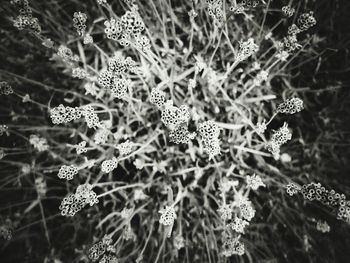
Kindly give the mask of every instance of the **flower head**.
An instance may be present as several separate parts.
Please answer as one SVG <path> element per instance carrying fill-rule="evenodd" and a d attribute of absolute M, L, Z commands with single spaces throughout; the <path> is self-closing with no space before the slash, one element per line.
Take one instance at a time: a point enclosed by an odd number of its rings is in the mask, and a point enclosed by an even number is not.
<path fill-rule="evenodd" d="M 253 174 L 252 176 L 247 176 L 246 178 L 247 186 L 250 188 L 254 190 L 256 190 L 260 187 L 266 187 L 266 186 L 262 181 L 261 177 L 257 175 Z"/>

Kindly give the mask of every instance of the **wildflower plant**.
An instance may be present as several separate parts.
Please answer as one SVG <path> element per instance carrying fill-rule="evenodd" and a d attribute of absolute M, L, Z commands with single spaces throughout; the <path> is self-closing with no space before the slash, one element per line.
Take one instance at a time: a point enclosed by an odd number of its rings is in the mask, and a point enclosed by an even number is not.
<path fill-rule="evenodd" d="M 310 202 L 319 202 L 333 211 L 340 220 L 350 223 L 350 205 L 346 196 L 300 177 L 300 186 L 282 173 L 295 159 L 295 148 L 299 150 L 304 141 L 295 121 L 308 101 L 292 87 L 291 72 L 296 57 L 311 53 L 307 36 L 316 24 L 316 13 L 299 11 L 302 7 L 291 3 L 282 7 L 272 1 L 245 0 L 167 1 L 91 1 L 80 5 L 80 12 L 71 3 L 57 8 L 61 3 L 14 0 L 8 9 L 11 14 L 7 19 L 15 33 L 6 30 L 6 45 L 28 42 L 28 50 L 22 50 L 26 55 L 9 61 L 0 72 L 0 97 L 7 99 L 3 110 L 7 115 L 0 127 L 0 134 L 19 141 L 3 148 L 1 161 L 19 174 L 17 178 L 6 177 L 1 185 L 21 188 L 21 192 L 33 187 L 11 213 L 29 216 L 21 230 L 28 229 L 33 225 L 42 224 L 46 242 L 62 256 L 62 262 L 137 262 L 186 261 L 181 252 L 186 250 L 187 261 L 224 262 L 226 257 L 240 257 L 239 261 L 264 262 L 273 252 L 278 259 L 284 257 L 278 244 L 271 244 L 271 238 L 282 225 L 287 226 L 297 240 L 305 227 L 294 228 L 280 211 L 290 212 L 287 202 L 298 196 Z M 29 50 L 35 50 L 32 56 L 39 57 L 43 67 L 28 67 L 27 72 L 9 72 L 12 65 L 31 58 Z M 59 247 L 53 240 L 58 232 L 51 221 L 59 222 L 64 233 Z M 281 148 L 292 157 L 289 163 L 279 159 Z M 277 16 L 278 24 L 271 25 L 270 16 Z M 22 162 L 12 156 L 26 154 Z M 318 225 L 319 231 L 326 232 L 326 226 Z M 36 198 L 28 205 L 27 198 L 32 198 Z M 53 210 L 51 205 L 58 199 L 56 206 Z M 278 87 L 282 83 L 289 88 Z M 27 41 L 18 41 L 21 36 Z"/>

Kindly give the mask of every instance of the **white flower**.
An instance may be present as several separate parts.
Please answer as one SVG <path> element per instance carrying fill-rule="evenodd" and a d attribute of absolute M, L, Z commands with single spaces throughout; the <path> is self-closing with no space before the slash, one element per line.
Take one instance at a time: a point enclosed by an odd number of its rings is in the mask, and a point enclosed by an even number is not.
<path fill-rule="evenodd" d="M 239 233 L 245 234 L 244 233 L 244 231 L 245 227 L 249 225 L 249 222 L 245 220 L 238 217 L 235 217 L 233 222 L 230 225 L 233 230 Z"/>
<path fill-rule="evenodd" d="M 134 143 L 133 143 L 128 140 L 118 145 L 117 147 L 118 151 L 119 149 L 120 155 L 124 156 L 129 154 L 131 153 L 134 146 Z"/>
<path fill-rule="evenodd" d="M 47 141 L 46 138 L 41 138 L 36 135 L 32 134 L 29 139 L 30 144 L 32 144 L 34 148 L 38 150 L 40 152 L 45 151 L 50 147 L 47 145 Z"/>
<path fill-rule="evenodd" d="M 265 118 L 262 122 L 257 124 L 256 127 L 255 131 L 259 134 L 263 134 L 267 128 L 266 122 Z"/>
<path fill-rule="evenodd" d="M 257 190 L 260 186 L 262 187 L 266 187 L 266 186 L 262 181 L 261 177 L 254 174 L 251 176 L 247 176 L 246 180 L 247 184 L 248 187 L 254 190 Z"/>
<path fill-rule="evenodd" d="M 176 215 L 175 210 L 173 206 L 166 206 L 165 209 L 160 210 L 159 212 L 161 215 L 159 221 L 159 223 L 164 225 L 166 226 L 170 226 L 174 224 L 174 219 L 175 221 Z"/>
<path fill-rule="evenodd" d="M 257 52 L 259 47 L 254 43 L 254 39 L 253 38 L 249 38 L 248 40 L 243 42 L 242 40 L 240 43 L 240 48 L 239 50 L 236 58 L 239 62 L 244 60 L 251 56 L 252 55 Z"/>
<path fill-rule="evenodd" d="M 94 43 L 93 42 L 93 39 L 91 35 L 88 33 L 84 36 L 83 42 L 85 45 L 90 44 Z"/>
<path fill-rule="evenodd" d="M 222 204 L 224 205 L 221 205 L 217 211 L 220 213 L 220 216 L 222 220 L 228 220 L 232 218 L 232 210 L 231 206 L 227 204 Z"/>
<path fill-rule="evenodd" d="M 144 193 L 142 189 L 136 189 L 134 192 L 134 199 L 137 200 L 143 200 L 147 198 L 148 196 Z"/>
<path fill-rule="evenodd" d="M 238 206 L 240 210 L 241 214 L 242 217 L 247 220 L 250 221 L 255 215 L 256 210 L 253 207 L 250 201 L 243 199 L 241 199 Z"/>
<path fill-rule="evenodd" d="M 330 227 L 326 221 L 323 222 L 319 220 L 320 221 L 317 221 L 316 229 L 321 232 L 324 233 L 330 232 Z"/>
<path fill-rule="evenodd" d="M 276 59 L 277 58 L 282 61 L 284 62 L 287 61 L 288 56 L 289 58 L 289 53 L 286 51 L 282 51 L 280 52 L 276 55 Z"/>

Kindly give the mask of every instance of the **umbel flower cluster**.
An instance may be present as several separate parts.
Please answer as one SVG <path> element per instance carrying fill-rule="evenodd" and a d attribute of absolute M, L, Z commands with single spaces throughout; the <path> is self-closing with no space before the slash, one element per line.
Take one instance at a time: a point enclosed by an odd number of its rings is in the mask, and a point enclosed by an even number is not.
<path fill-rule="evenodd" d="M 292 114 L 299 112 L 304 109 L 302 100 L 298 98 L 292 98 L 284 101 L 283 103 L 279 104 L 276 111 L 279 113 Z"/>
<path fill-rule="evenodd" d="M 289 129 L 288 128 L 288 124 L 285 122 L 282 127 L 281 127 L 276 131 L 273 134 L 270 141 L 267 145 L 267 150 L 272 153 L 275 157 L 277 159 L 280 153 L 280 147 L 292 138 L 292 135 Z"/>
<path fill-rule="evenodd" d="M 219 154 L 220 154 L 220 140 L 219 138 L 220 130 L 216 123 L 211 120 L 199 124 L 198 128 L 198 132 L 202 139 L 204 149 L 209 155 L 209 159 L 211 159 L 215 156 Z"/>
<path fill-rule="evenodd" d="M 133 5 L 131 10 L 126 12 L 119 20 L 113 18 L 105 22 L 105 31 L 107 38 L 118 41 L 120 45 L 125 46 L 129 46 L 133 41 L 134 45 L 144 51 L 148 50 L 150 45 L 149 40 L 146 36 L 141 35 L 142 31 L 146 28 L 145 27 L 144 23 L 140 15 L 137 10 L 137 5 Z"/>
<path fill-rule="evenodd" d="M 247 41 L 241 42 L 240 43 L 240 48 L 237 55 L 236 60 L 239 62 L 246 60 L 248 58 L 258 51 L 259 46 L 255 44 L 253 38 L 249 38 Z"/>
<path fill-rule="evenodd" d="M 79 107 L 71 107 L 60 104 L 58 107 L 55 107 L 50 110 L 50 115 L 51 119 L 54 124 L 58 124 L 71 122 L 71 121 L 80 119 L 82 116 L 84 117 L 88 127 L 90 128 L 94 128 L 99 127 L 100 123 L 99 119 L 92 106 L 91 105 L 87 105 Z"/>
<path fill-rule="evenodd" d="M 61 179 L 72 180 L 74 176 L 74 175 L 78 174 L 78 168 L 76 166 L 72 165 L 66 166 L 68 165 L 62 165 L 57 176 Z"/>
<path fill-rule="evenodd" d="M 189 142 L 195 138 L 196 134 L 195 131 L 191 133 L 188 129 L 188 123 L 190 119 L 190 114 L 189 109 L 187 105 L 182 105 L 179 107 L 174 106 L 172 100 L 165 101 L 166 94 L 162 91 L 157 88 L 152 88 L 150 95 L 150 103 L 154 105 L 161 110 L 161 120 L 166 127 L 170 130 L 169 137 L 170 141 L 176 144 L 185 144 Z"/>
<path fill-rule="evenodd" d="M 47 142 L 46 138 L 42 138 L 34 134 L 31 134 L 29 140 L 30 144 L 37 150 L 40 152 L 45 151 L 49 148 L 48 142 Z"/>
<path fill-rule="evenodd" d="M 301 48 L 301 46 L 298 42 L 297 38 L 300 33 L 305 31 L 312 27 L 316 24 L 316 20 L 313 15 L 313 12 L 308 12 L 310 13 L 305 13 L 300 15 L 300 16 L 297 20 L 297 24 L 292 24 L 288 29 L 288 33 L 279 44 L 280 52 L 284 51 L 288 53 L 290 53 L 296 50 Z M 292 13 L 294 13 L 293 9 L 290 7 L 284 7 L 283 12 L 287 14 L 287 16 L 292 16 Z"/>
<path fill-rule="evenodd" d="M 13 90 L 11 86 L 8 82 L 4 81 L 1 81 L 0 84 L 0 95 L 7 95 L 5 96 L 12 94 L 13 92 Z"/>
<path fill-rule="evenodd" d="M 313 183 L 305 184 L 301 187 L 300 187 L 293 183 L 288 184 L 286 187 L 288 194 L 293 195 L 298 193 L 302 194 L 304 199 L 310 201 L 319 201 L 324 205 L 336 209 L 337 213 L 337 218 L 346 222 L 350 223 L 350 201 L 346 200 L 346 195 L 337 193 L 335 190 L 328 190 L 323 186 L 319 183 Z"/>
<path fill-rule="evenodd" d="M 128 71 L 135 73 L 136 67 L 136 63 L 128 56 L 125 60 L 120 54 L 116 54 L 111 58 L 109 59 L 108 64 L 108 68 L 100 73 L 98 80 L 98 83 L 101 87 L 109 92 L 113 98 L 121 99 L 125 98 L 132 87 L 132 83 L 130 79 L 125 76 Z"/>
<path fill-rule="evenodd" d="M 118 263 L 118 261 L 116 255 L 116 250 L 114 246 L 112 244 L 113 241 L 111 237 L 112 236 L 106 235 L 100 241 L 95 244 L 89 249 L 88 254 L 89 259 L 93 262 L 104 263 Z"/>
<path fill-rule="evenodd" d="M 78 186 L 75 193 L 74 194 L 70 194 L 63 199 L 59 208 L 61 211 L 62 216 L 73 216 L 82 209 L 88 204 L 91 206 L 98 203 L 100 201 L 98 201 L 96 193 L 92 190 L 93 186 L 89 184 L 84 184 Z"/>
<path fill-rule="evenodd" d="M 221 26 L 224 20 L 224 15 L 222 7 L 223 5 L 223 0 L 207 0 L 208 9 L 208 13 L 210 17 L 211 16 L 213 20 L 215 25 L 220 26 Z"/>
<path fill-rule="evenodd" d="M 77 31 L 77 32 L 79 36 L 83 36 L 85 32 L 86 28 L 87 15 L 85 13 L 79 12 L 75 12 L 73 16 L 73 25 Z"/>
<path fill-rule="evenodd" d="M 221 194 L 220 194 L 224 201 L 217 210 L 224 226 L 224 229 L 222 233 L 222 253 L 225 257 L 229 257 L 233 255 L 242 255 L 245 253 L 245 249 L 244 245 L 241 241 L 241 235 L 245 234 L 246 229 L 255 215 L 256 211 L 254 208 L 252 203 L 247 197 L 243 196 L 236 191 L 236 194 L 234 196 L 234 201 L 230 203 L 226 203 L 226 196 L 230 190 L 232 186 L 234 188 L 238 185 L 231 181 L 223 181 L 220 188 Z M 255 190 L 261 187 L 265 186 L 260 177 L 256 175 L 247 176 L 247 187 Z"/>
<path fill-rule="evenodd" d="M 28 30 L 33 32 L 37 34 L 41 34 L 41 27 L 40 27 L 38 19 L 35 17 L 33 17 L 32 10 L 29 5 L 29 4 L 28 0 L 11 0 L 11 4 L 15 6 L 19 11 L 20 14 L 15 18 L 14 22 L 14 26 L 20 30 L 28 29 Z"/>

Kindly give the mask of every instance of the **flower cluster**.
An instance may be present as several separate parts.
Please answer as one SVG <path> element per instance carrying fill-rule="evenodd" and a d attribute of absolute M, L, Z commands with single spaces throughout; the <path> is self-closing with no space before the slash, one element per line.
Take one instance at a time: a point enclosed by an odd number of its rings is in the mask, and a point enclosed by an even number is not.
<path fill-rule="evenodd" d="M 6 95 L 9 95 L 13 93 L 13 90 L 11 86 L 8 82 L 4 81 L 1 81 L 0 84 L 0 94 L 8 96 Z"/>
<path fill-rule="evenodd" d="M 57 55 L 59 57 L 65 62 L 69 64 L 71 64 L 75 62 L 79 61 L 79 59 L 78 55 L 75 55 L 72 50 L 64 45 L 60 45 L 58 48 Z"/>
<path fill-rule="evenodd" d="M 81 153 L 86 153 L 87 151 L 86 146 L 87 142 L 85 141 L 80 142 L 79 144 L 75 145 L 75 148 L 78 155 L 83 154 Z"/>
<path fill-rule="evenodd" d="M 134 193 L 134 197 L 135 201 L 142 200 L 146 199 L 148 196 L 144 193 L 142 189 L 135 189 Z"/>
<path fill-rule="evenodd" d="M 94 43 L 93 38 L 89 33 L 87 33 L 84 35 L 83 44 L 86 45 Z"/>
<path fill-rule="evenodd" d="M 296 35 L 300 33 L 301 31 L 299 27 L 295 24 L 292 24 L 292 25 L 288 27 L 288 35 Z"/>
<path fill-rule="evenodd" d="M 46 138 L 41 138 L 36 135 L 32 134 L 29 139 L 30 144 L 33 145 L 34 148 L 40 152 L 45 151 L 49 148 Z"/>
<path fill-rule="evenodd" d="M 111 131 L 105 127 L 101 126 L 96 132 L 94 136 L 94 143 L 99 145 L 101 144 L 105 144 L 107 142 L 108 138 L 108 137 L 111 133 Z"/>
<path fill-rule="evenodd" d="M 219 208 L 218 210 L 217 210 L 220 215 L 220 218 L 225 221 L 226 220 L 230 220 L 232 217 L 232 209 L 231 205 L 227 204 L 222 204 Z"/>
<path fill-rule="evenodd" d="M 157 88 L 153 88 L 151 91 L 150 96 L 150 103 L 160 108 L 165 104 L 165 92 L 162 91 Z"/>
<path fill-rule="evenodd" d="M 284 50 L 278 50 L 280 51 L 276 54 L 276 58 L 280 60 L 281 61 L 286 62 L 288 57 L 291 55 L 286 51 Z"/>
<path fill-rule="evenodd" d="M 250 189 L 256 190 L 260 187 L 266 187 L 266 186 L 262 181 L 261 177 L 257 175 L 253 174 L 252 176 L 248 176 L 246 177 L 247 187 L 252 188 Z"/>
<path fill-rule="evenodd" d="M 188 127 L 185 125 L 180 125 L 175 129 L 170 131 L 169 135 L 169 139 L 170 141 L 176 143 L 174 144 L 179 144 L 183 143 L 185 144 L 189 142 L 195 138 L 196 134 L 195 132 L 192 133 L 188 131 Z"/>
<path fill-rule="evenodd" d="M 108 62 L 108 66 L 107 70 L 104 70 L 99 74 L 98 83 L 101 87 L 110 91 L 113 98 L 121 99 L 126 97 L 128 91 L 131 90 L 132 84 L 131 80 L 125 77 L 124 74 L 128 71 L 135 72 L 136 68 L 136 62 L 129 57 L 125 59 L 119 54 L 115 54 L 112 58 L 110 58 Z"/>
<path fill-rule="evenodd" d="M 144 52 L 146 52 L 150 50 L 151 46 L 149 38 L 143 35 L 137 35 L 135 38 L 135 46 Z"/>
<path fill-rule="evenodd" d="M 135 7 L 131 10 L 126 12 L 121 18 L 121 22 L 123 30 L 123 34 L 129 35 L 135 37 L 140 35 L 141 33 L 145 28 L 144 22 L 143 21 L 141 17 L 137 11 Z"/>
<path fill-rule="evenodd" d="M 316 224 L 316 229 L 321 232 L 324 233 L 330 232 L 330 227 L 326 221 L 322 221 L 318 220 Z"/>
<path fill-rule="evenodd" d="M 113 245 L 112 244 L 113 241 L 110 235 L 105 235 L 102 239 L 91 247 L 88 252 L 88 256 L 91 261 L 94 262 L 98 261 L 100 263 L 117 263 L 118 261 L 115 255 L 116 251 Z"/>
<path fill-rule="evenodd" d="M 66 123 L 70 122 L 74 120 L 80 119 L 82 115 L 81 109 L 78 107 L 71 107 L 60 104 L 58 107 L 55 107 L 50 110 L 50 116 L 53 124 L 57 124 Z"/>
<path fill-rule="evenodd" d="M 85 32 L 86 28 L 87 15 L 85 13 L 79 12 L 75 12 L 73 15 L 73 25 L 75 28 L 79 36 L 83 36 Z"/>
<path fill-rule="evenodd" d="M 308 12 L 310 13 L 305 13 L 301 14 L 297 21 L 299 27 L 301 31 L 305 31 L 314 26 L 315 24 L 316 26 L 316 20 L 314 16 L 312 11 Z"/>
<path fill-rule="evenodd" d="M 312 201 L 316 200 L 319 201 L 325 205 L 330 206 L 337 206 L 343 204 L 344 204 L 346 196 L 343 194 L 336 193 L 334 190 L 328 190 L 323 186 L 319 183 L 315 183 L 313 182 L 308 184 L 304 184 L 300 192 L 303 196 L 303 198 L 307 200 Z"/>
<path fill-rule="evenodd" d="M 246 10 L 257 7 L 259 3 L 259 0 L 242 0 L 241 2 L 237 4 L 235 1 L 231 1 L 231 4 L 229 10 L 235 13 L 236 14 L 241 14 Z"/>
<path fill-rule="evenodd" d="M 295 97 L 295 98 L 288 99 L 283 102 L 284 103 L 279 104 L 276 110 L 276 111 L 280 113 L 293 114 L 299 112 L 304 109 L 303 102 L 300 98 Z"/>
<path fill-rule="evenodd" d="M 292 196 L 300 192 L 301 191 L 301 187 L 297 185 L 294 183 L 288 183 L 286 186 L 286 191 L 288 195 Z"/>
<path fill-rule="evenodd" d="M 112 159 L 103 161 L 102 166 L 101 164 L 101 168 L 102 172 L 107 173 L 108 173 L 112 171 L 116 168 L 117 168 L 118 164 L 118 160 L 114 157 Z"/>
<path fill-rule="evenodd" d="M 118 149 L 121 156 L 124 156 L 130 154 L 132 152 L 134 145 L 134 143 L 133 143 L 128 140 L 124 142 L 117 145 L 117 149 Z"/>
<path fill-rule="evenodd" d="M 310 201 L 318 201 L 325 205 L 329 207 L 336 208 L 337 210 L 337 217 L 339 220 L 343 220 L 350 223 L 350 201 L 346 200 L 346 195 L 337 193 L 335 190 L 328 190 L 323 186 L 319 183 L 313 183 L 305 184 L 302 187 L 292 188 L 294 190 L 289 190 L 291 195 L 298 193 L 302 194 L 304 199 Z M 287 193 L 288 191 L 288 184 L 287 186 Z"/>
<path fill-rule="evenodd" d="M 350 223 L 350 201 L 341 200 L 343 201 L 339 202 L 340 205 L 338 210 L 337 217 L 339 220 L 343 220 L 347 222 L 348 223 Z"/>
<path fill-rule="evenodd" d="M 251 201 L 247 200 L 243 198 L 238 202 L 238 208 L 239 206 L 241 216 L 248 221 L 252 221 L 251 220 L 255 215 L 256 210 L 253 207 Z"/>
<path fill-rule="evenodd" d="M 267 128 L 266 120 L 264 119 L 262 122 L 258 123 L 257 124 L 255 130 L 258 134 L 263 134 Z"/>
<path fill-rule="evenodd" d="M 76 166 L 72 165 L 66 166 L 68 165 L 62 165 L 61 168 L 60 168 L 57 176 L 61 179 L 72 180 L 74 176 L 74 175 L 78 174 L 78 168 Z"/>
<path fill-rule="evenodd" d="M 104 26 L 105 24 L 105 32 L 108 38 L 114 40 L 118 40 L 121 45 L 126 46 L 130 45 L 131 38 L 140 38 L 140 33 L 144 30 L 145 26 L 143 20 L 134 6 L 132 10 L 128 11 L 118 20 L 113 18 L 108 21 L 105 21 Z"/>
<path fill-rule="evenodd" d="M 126 97 L 129 90 L 131 90 L 132 86 L 132 82 L 131 80 L 124 77 L 114 77 L 113 81 L 114 85 L 110 89 L 112 97 L 115 98 L 122 99 Z"/>
<path fill-rule="evenodd" d="M 108 39 L 111 39 L 117 41 L 120 36 L 122 32 L 123 29 L 120 21 L 118 21 L 113 18 L 108 21 L 104 21 L 105 29 L 104 31 Z"/>
<path fill-rule="evenodd" d="M 282 127 L 281 127 L 276 131 L 273 134 L 270 141 L 266 146 L 268 151 L 272 153 L 275 157 L 278 157 L 280 153 L 280 147 L 292 138 L 292 135 L 289 129 L 288 128 L 288 124 L 285 122 Z"/>
<path fill-rule="evenodd" d="M 209 120 L 202 123 L 198 125 L 198 132 L 202 139 L 204 147 L 204 149 L 209 155 L 209 159 L 211 159 L 215 156 L 219 154 L 220 154 L 220 142 L 219 138 L 220 130 L 216 123 L 213 121 Z"/>
<path fill-rule="evenodd" d="M 19 15 L 15 18 L 14 22 L 14 26 L 20 30 L 28 29 L 29 30 L 37 34 L 40 34 L 41 30 L 38 19 L 34 17 L 33 18 L 32 10 L 29 6 L 29 4 L 28 0 L 11 0 L 11 4 L 15 5 L 19 10 Z"/>
<path fill-rule="evenodd" d="M 95 128 L 100 125 L 100 123 L 99 119 L 92 106 L 91 105 L 87 105 L 79 107 L 71 107 L 60 104 L 59 106 L 54 108 L 50 110 L 50 116 L 53 123 L 54 124 L 58 124 L 71 122 L 71 121 L 79 119 L 83 116 L 84 116 L 86 123 L 87 121 L 87 126 L 90 128 Z"/>
<path fill-rule="evenodd" d="M 85 79 L 89 77 L 89 74 L 86 72 L 87 71 L 79 67 L 75 67 L 77 68 L 73 68 L 72 71 L 72 77 L 80 79 Z"/>
<path fill-rule="evenodd" d="M 75 194 L 70 194 L 63 199 L 59 207 L 62 216 L 73 216 L 88 204 L 91 206 L 99 202 L 96 193 L 92 190 L 93 186 L 89 184 L 85 184 L 83 185 L 79 185 L 77 189 Z"/>
<path fill-rule="evenodd" d="M 169 101 L 164 104 L 164 107 L 161 114 L 161 120 L 164 124 L 169 130 L 173 130 L 183 123 L 187 123 L 190 119 L 190 115 L 188 106 L 184 105 L 182 105 L 179 107 L 173 106 L 173 101 Z"/>
<path fill-rule="evenodd" d="M 122 75 L 126 73 L 128 71 L 135 72 L 136 62 L 130 57 L 125 58 L 125 59 L 119 54 L 115 54 L 113 57 L 108 60 L 108 70 L 112 72 L 117 75 Z"/>
<path fill-rule="evenodd" d="M 223 1 L 221 0 L 207 0 L 208 8 L 208 13 L 213 19 L 215 24 L 220 25 L 222 24 L 224 19 L 223 6 Z"/>
<path fill-rule="evenodd" d="M 232 228 L 231 229 L 238 233 L 244 234 L 244 231 L 245 227 L 249 225 L 249 222 L 245 220 L 238 217 L 235 217 L 233 221 L 228 225 Z"/>
<path fill-rule="evenodd" d="M 245 60 L 251 56 L 258 51 L 259 47 L 254 43 L 254 39 L 252 38 L 250 38 L 246 41 L 241 41 L 240 43 L 240 47 L 237 55 L 236 58 L 237 61 L 240 62 Z"/>
<path fill-rule="evenodd" d="M 244 7 L 248 9 L 249 8 L 253 8 L 257 7 L 260 1 L 261 0 L 242 0 L 241 3 Z"/>
<path fill-rule="evenodd" d="M 269 74 L 267 71 L 263 70 L 261 70 L 256 76 L 253 81 L 254 85 L 259 86 L 265 81 L 267 81 Z"/>
<path fill-rule="evenodd" d="M 292 15 L 295 13 L 295 9 L 290 6 L 283 6 L 281 10 L 282 10 L 283 14 L 288 17 L 294 16 Z"/>
<path fill-rule="evenodd" d="M 243 243 L 239 241 L 239 237 L 227 237 L 223 244 L 223 252 L 222 252 L 225 257 L 229 257 L 233 255 L 237 255 L 242 256 L 245 252 L 245 248 Z"/>
<path fill-rule="evenodd" d="M 316 20 L 313 16 L 313 12 L 308 12 L 310 13 L 305 13 L 300 16 L 297 21 L 297 26 L 296 24 L 292 24 L 288 29 L 288 34 L 287 36 L 283 38 L 281 42 L 279 42 L 279 49 L 280 53 L 283 51 L 290 53 L 296 50 L 301 48 L 301 45 L 298 43 L 297 36 L 300 33 L 307 30 L 316 24 Z M 286 12 L 290 12 L 291 9 L 287 9 L 287 7 L 285 7 Z"/>
<path fill-rule="evenodd" d="M 90 105 L 86 105 L 81 107 L 81 113 L 84 117 L 88 127 L 91 128 L 95 128 L 99 126 L 100 124 L 100 123 L 99 119 L 92 106 Z"/>
<path fill-rule="evenodd" d="M 283 38 L 281 42 L 279 42 L 279 48 L 281 54 L 284 51 L 288 53 L 288 54 L 296 50 L 301 48 L 302 46 L 298 43 L 297 36 L 296 34 L 290 34 L 292 35 L 287 35 L 287 36 Z"/>
<path fill-rule="evenodd" d="M 176 215 L 175 210 L 173 206 L 166 206 L 165 209 L 161 209 L 159 212 L 161 215 L 159 221 L 159 223 L 165 226 L 172 226 L 174 223 L 175 218 L 176 220 Z"/>

